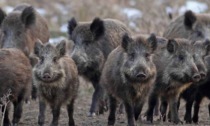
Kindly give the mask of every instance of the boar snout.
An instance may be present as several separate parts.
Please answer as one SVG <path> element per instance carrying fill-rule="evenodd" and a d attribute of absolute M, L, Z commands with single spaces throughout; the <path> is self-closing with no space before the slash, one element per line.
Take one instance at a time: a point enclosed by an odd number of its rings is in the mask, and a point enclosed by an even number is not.
<path fill-rule="evenodd" d="M 42 77 L 44 81 L 45 80 L 50 80 L 52 78 L 50 74 L 48 73 L 44 73 Z"/>
<path fill-rule="evenodd" d="M 192 78 L 193 82 L 197 82 L 200 81 L 201 77 L 200 74 L 196 73 L 192 76 Z"/>
<path fill-rule="evenodd" d="M 147 76 L 145 73 L 141 72 L 140 72 L 136 74 L 136 78 L 141 79 L 139 80 L 144 80 L 148 77 Z"/>
<path fill-rule="evenodd" d="M 204 80 L 206 77 L 206 73 L 202 72 L 200 72 L 201 80 Z"/>

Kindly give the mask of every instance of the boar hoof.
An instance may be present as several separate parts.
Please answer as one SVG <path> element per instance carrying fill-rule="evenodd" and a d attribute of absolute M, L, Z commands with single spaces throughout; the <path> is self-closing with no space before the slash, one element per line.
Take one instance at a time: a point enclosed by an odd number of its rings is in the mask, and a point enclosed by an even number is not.
<path fill-rule="evenodd" d="M 4 123 L 3 126 L 12 126 L 10 122 L 8 123 Z"/>
<path fill-rule="evenodd" d="M 180 120 L 178 119 L 172 122 L 175 124 L 182 124 L 184 123 Z"/>
<path fill-rule="evenodd" d="M 94 113 L 88 112 L 87 116 L 90 117 L 95 117 L 97 115 L 95 114 L 97 113 L 93 112 Z"/>
<path fill-rule="evenodd" d="M 19 126 L 17 125 L 19 124 L 15 123 L 11 126 Z"/>
<path fill-rule="evenodd" d="M 192 119 L 194 123 L 198 123 L 198 117 L 193 117 L 193 119 Z"/>
<path fill-rule="evenodd" d="M 185 118 L 184 119 L 187 124 L 191 124 L 192 120 L 190 116 L 185 116 Z"/>
<path fill-rule="evenodd" d="M 153 123 L 153 117 L 151 116 L 147 116 L 146 120 L 152 123 Z"/>

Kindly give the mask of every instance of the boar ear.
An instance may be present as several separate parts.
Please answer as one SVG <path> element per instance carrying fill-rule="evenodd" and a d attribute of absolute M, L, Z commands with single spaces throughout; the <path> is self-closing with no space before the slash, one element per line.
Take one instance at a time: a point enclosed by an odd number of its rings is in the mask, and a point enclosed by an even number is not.
<path fill-rule="evenodd" d="M 168 41 L 167 48 L 168 52 L 173 53 L 176 51 L 178 45 L 176 41 L 173 39 L 169 39 Z"/>
<path fill-rule="evenodd" d="M 132 41 L 132 37 L 131 39 L 127 33 L 126 32 L 123 36 L 121 46 L 125 49 L 123 50 L 127 51 L 129 43 Z"/>
<path fill-rule="evenodd" d="M 40 57 L 40 51 L 42 50 L 43 46 L 42 42 L 39 40 L 38 39 L 35 43 L 34 50 L 34 54 L 39 57 Z"/>
<path fill-rule="evenodd" d="M 152 52 L 153 51 L 157 48 L 157 39 L 155 34 L 153 32 L 148 39 L 147 39 L 149 43 L 151 48 L 152 48 Z"/>
<path fill-rule="evenodd" d="M 191 29 L 196 20 L 196 15 L 190 10 L 188 11 L 186 11 L 184 15 L 184 24 L 187 28 Z"/>
<path fill-rule="evenodd" d="M 3 21 L 6 16 L 6 14 L 0 7 L 0 27 Z"/>
<path fill-rule="evenodd" d="M 69 36 L 71 36 L 73 32 L 73 31 L 77 25 L 77 22 L 75 18 L 73 16 L 73 19 L 72 17 L 70 21 L 68 21 L 68 32 Z"/>
<path fill-rule="evenodd" d="M 55 46 L 57 47 L 56 48 L 60 54 L 60 57 L 64 56 L 66 53 L 66 42 L 67 41 L 63 40 Z"/>
<path fill-rule="evenodd" d="M 95 18 L 91 24 L 90 27 L 91 32 L 94 34 L 94 38 L 97 39 L 99 38 L 104 34 L 105 30 L 103 21 L 99 18 Z"/>
<path fill-rule="evenodd" d="M 204 55 L 209 55 L 210 51 L 210 40 L 208 39 L 206 39 L 204 43 L 205 51 L 206 49 L 206 54 Z"/>
<path fill-rule="evenodd" d="M 25 8 L 22 13 L 21 15 L 21 19 L 23 23 L 24 23 L 26 27 L 28 27 L 33 24 L 35 23 L 36 17 L 35 11 L 33 7 L 31 6 L 26 8 Z"/>

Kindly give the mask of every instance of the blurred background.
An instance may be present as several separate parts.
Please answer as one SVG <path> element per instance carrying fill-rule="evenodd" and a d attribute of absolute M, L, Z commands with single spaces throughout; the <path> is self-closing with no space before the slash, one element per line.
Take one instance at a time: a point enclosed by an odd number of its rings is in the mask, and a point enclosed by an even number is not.
<path fill-rule="evenodd" d="M 162 35 L 166 26 L 168 25 L 171 19 L 169 19 L 168 13 L 172 14 L 173 18 L 175 18 L 179 15 L 182 15 L 185 11 L 190 9 L 196 13 L 207 13 L 210 11 L 209 6 L 210 8 L 210 0 L 14 0 L 0 0 L 0 7 L 7 13 L 11 12 L 15 6 L 21 3 L 28 3 L 34 6 L 37 11 L 43 16 L 47 19 L 48 23 L 51 33 L 51 38 L 55 38 L 64 36 L 65 37 L 67 36 L 66 31 L 67 33 L 67 22 L 73 17 L 75 17 L 77 21 L 92 21 L 95 17 L 106 18 L 114 18 L 120 20 L 126 24 L 134 33 L 149 33 L 153 32 L 158 35 Z M 49 40 L 53 41 L 54 39 Z"/>

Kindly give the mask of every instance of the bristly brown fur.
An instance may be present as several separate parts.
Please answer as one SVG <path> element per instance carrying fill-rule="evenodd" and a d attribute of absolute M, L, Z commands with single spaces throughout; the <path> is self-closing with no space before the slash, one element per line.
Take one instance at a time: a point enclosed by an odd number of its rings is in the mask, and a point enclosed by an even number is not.
<path fill-rule="evenodd" d="M 128 119 L 128 125 L 135 125 L 134 117 L 136 121 L 137 120 L 143 106 L 152 87 L 156 77 L 156 68 L 152 60 L 152 52 L 154 52 L 150 50 L 155 50 L 157 46 L 152 47 L 152 45 L 156 45 L 156 38 L 153 34 L 149 38 L 142 36 L 136 36 L 134 39 L 125 34 L 122 40 L 123 44 L 119 46 L 110 53 L 108 57 L 102 72 L 100 83 L 106 90 L 109 97 L 110 103 L 110 113 L 108 121 L 108 125 L 114 125 L 115 119 L 116 100 L 122 101 L 125 106 Z M 140 73 L 144 74 L 147 77 L 143 80 L 138 80 L 137 75 Z M 136 52 L 133 61 L 130 61 L 129 57 L 131 52 Z M 145 54 L 151 55 L 150 59 L 145 58 Z M 132 62 L 133 64 L 128 63 Z"/>
<path fill-rule="evenodd" d="M 28 57 L 33 51 L 34 45 L 36 40 L 38 39 L 42 41 L 44 43 L 48 42 L 49 38 L 49 32 L 46 20 L 30 5 L 28 4 L 21 4 L 17 6 L 16 6 L 13 11 L 6 16 L 2 16 L 0 20 L 2 20 L 1 25 L 1 29 L 2 31 L 6 31 L 9 29 L 14 29 L 13 32 L 21 31 L 20 32 L 24 35 L 19 36 L 15 36 L 17 34 L 14 34 L 14 36 L 7 36 L 8 37 L 12 37 L 13 40 L 11 40 L 17 43 L 15 44 L 6 45 L 3 43 L 7 43 L 9 40 L 4 39 L 4 38 L 0 40 L 4 40 L 0 45 L 2 47 L 8 48 L 9 47 L 21 49 Z M 4 37 L 6 35 L 4 35 L 0 37 Z M 1 33 L 4 34 L 6 33 Z"/>
<path fill-rule="evenodd" d="M 14 110 L 15 108 L 13 119 L 13 124 L 18 124 L 22 114 L 22 106 L 25 100 L 28 100 L 30 95 L 31 89 L 31 81 L 32 77 L 31 72 L 31 67 L 30 63 L 28 59 L 24 54 L 23 52 L 17 49 L 11 48 L 7 49 L 0 49 L 0 97 L 2 98 L 8 91 L 9 90 L 11 91 L 11 95 L 10 99 L 9 99 L 11 103 L 14 103 Z M 5 121 L 8 120 L 9 120 L 9 118 L 7 114 L 6 113 L 4 123 L 6 126 L 9 122 Z M 6 111 L 7 112 L 9 112 L 9 106 Z"/>

